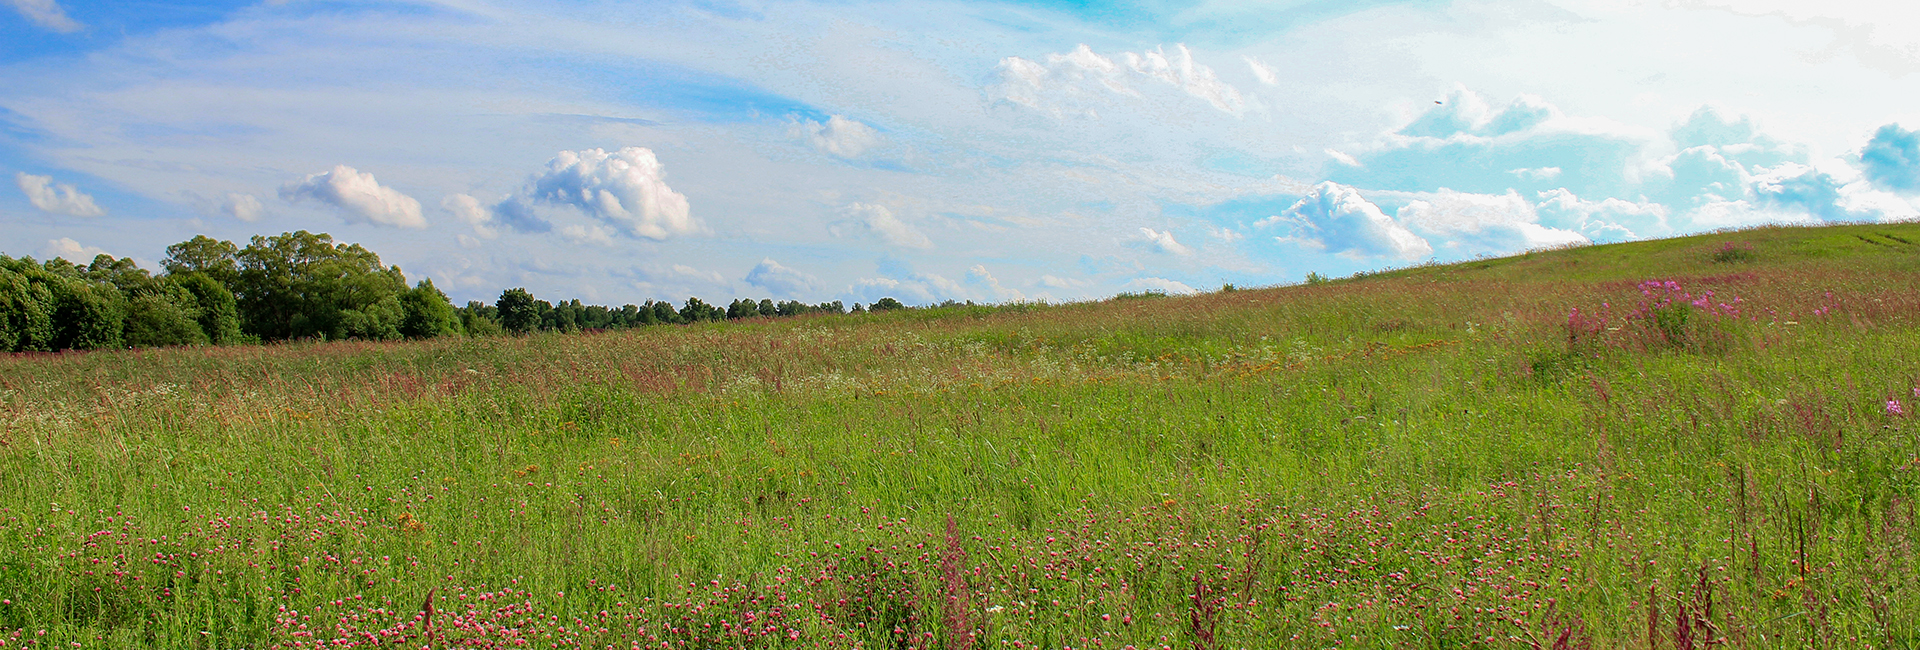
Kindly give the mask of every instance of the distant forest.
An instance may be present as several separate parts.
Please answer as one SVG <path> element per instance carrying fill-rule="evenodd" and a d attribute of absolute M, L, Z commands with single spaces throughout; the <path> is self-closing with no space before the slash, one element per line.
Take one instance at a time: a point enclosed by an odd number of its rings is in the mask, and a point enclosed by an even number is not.
<path fill-rule="evenodd" d="M 59 258 L 43 263 L 0 255 L 0 352 L 23 352 L 271 342 L 298 339 L 345 340 L 386 340 L 610 329 L 746 318 L 848 313 L 839 301 L 809 305 L 795 301 L 737 299 L 723 308 L 689 297 L 682 306 L 657 301 L 613 307 L 583 304 L 578 300 L 549 304 L 522 288 L 507 289 L 492 305 L 473 300 L 458 308 L 427 279 L 410 286 L 399 266 L 384 266 L 375 253 L 357 244 L 338 244 L 328 235 L 300 231 L 272 237 L 254 236 L 246 247 L 201 236 L 168 247 L 158 277 L 127 259 L 100 255 L 84 267 Z M 851 312 L 882 311 L 906 307 L 894 298 L 883 298 L 869 307 L 856 303 Z"/>

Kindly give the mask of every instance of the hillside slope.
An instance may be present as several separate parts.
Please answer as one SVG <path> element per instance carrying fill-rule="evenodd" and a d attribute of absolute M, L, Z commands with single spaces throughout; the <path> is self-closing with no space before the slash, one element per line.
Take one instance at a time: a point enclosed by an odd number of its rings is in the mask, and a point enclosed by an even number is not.
<path fill-rule="evenodd" d="M 1719 638 L 1738 645 L 1905 647 L 1920 642 L 1914 547 L 1920 459 L 1920 224 L 1757 229 L 1415 268 L 1309 285 L 1046 306 L 966 307 L 729 323 L 587 335 L 0 357 L 0 641 L 71 647 L 358 647 L 380 642 L 678 647 L 1296 647 L 1307 646 L 1698 647 Z"/>

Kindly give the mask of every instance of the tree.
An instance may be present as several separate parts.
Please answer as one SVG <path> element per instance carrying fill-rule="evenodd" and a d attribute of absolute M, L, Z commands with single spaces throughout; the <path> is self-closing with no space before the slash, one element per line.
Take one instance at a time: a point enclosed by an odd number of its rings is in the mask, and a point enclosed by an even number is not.
<path fill-rule="evenodd" d="M 119 291 L 109 284 L 92 282 L 76 277 L 55 277 L 46 283 L 51 295 L 53 334 L 50 350 L 75 349 L 90 350 L 99 349 L 117 349 L 123 346 L 123 327 L 127 302 Z"/>
<path fill-rule="evenodd" d="M 208 342 L 217 345 L 230 345 L 245 342 L 247 338 L 241 333 L 239 315 L 235 296 L 228 287 L 204 273 L 195 270 L 182 273 L 170 273 L 165 279 L 182 288 L 193 296 L 195 309 L 198 313 L 197 321 Z"/>
<path fill-rule="evenodd" d="M 724 311 L 714 307 L 695 297 L 689 297 L 679 313 L 683 322 L 692 323 L 707 320 L 719 320 L 724 318 Z"/>
<path fill-rule="evenodd" d="M 664 302 L 651 302 L 655 322 L 667 324 L 674 324 L 686 322 L 670 303 Z"/>
<path fill-rule="evenodd" d="M 136 347 L 156 347 L 206 344 L 210 340 L 198 321 L 201 315 L 196 297 L 180 284 L 167 282 L 160 289 L 140 293 L 128 299 L 123 331 L 126 345 Z"/>
<path fill-rule="evenodd" d="M 237 284 L 240 273 L 238 262 L 239 249 L 232 242 L 217 240 L 197 234 L 193 239 L 170 246 L 166 249 L 167 256 L 161 263 L 163 269 L 170 275 L 183 275 L 193 273 L 200 273 L 231 289 Z"/>
<path fill-rule="evenodd" d="M 501 326 L 507 331 L 514 334 L 528 334 L 540 326 L 540 314 L 534 296 L 524 288 L 513 288 L 505 291 L 497 301 L 495 306 Z"/>
<path fill-rule="evenodd" d="M 496 336 L 506 332 L 497 319 L 497 309 L 493 306 L 477 301 L 469 301 L 465 307 L 458 310 L 461 319 L 462 329 L 468 336 Z"/>
<path fill-rule="evenodd" d="M 868 310 L 872 312 L 880 312 L 900 309 L 904 309 L 905 305 L 893 298 L 889 297 L 883 297 L 868 306 Z"/>
<path fill-rule="evenodd" d="M 330 235 L 299 231 L 270 238 L 253 236 L 250 245 L 236 254 L 240 274 L 234 287 L 246 332 L 268 340 L 315 336 L 331 339 L 388 339 L 400 337 L 399 327 L 404 315 L 399 296 L 408 290 L 404 275 L 398 267 L 383 267 L 377 255 L 357 244 L 336 245 Z"/>
<path fill-rule="evenodd" d="M 771 299 L 762 299 L 756 306 L 757 313 L 762 316 L 773 316 L 780 315 L 777 307 Z"/>
<path fill-rule="evenodd" d="M 431 338 L 459 333 L 461 329 L 460 315 L 445 294 L 438 290 L 429 279 L 424 279 L 400 297 L 403 314 L 400 332 L 403 336 L 413 339 Z"/>
<path fill-rule="evenodd" d="M 12 352 L 35 351 L 48 351 L 52 349 L 54 331 L 51 293 L 43 283 L 31 281 L 29 273 L 45 274 L 30 259 L 16 260 L 0 255 L 0 351 Z"/>

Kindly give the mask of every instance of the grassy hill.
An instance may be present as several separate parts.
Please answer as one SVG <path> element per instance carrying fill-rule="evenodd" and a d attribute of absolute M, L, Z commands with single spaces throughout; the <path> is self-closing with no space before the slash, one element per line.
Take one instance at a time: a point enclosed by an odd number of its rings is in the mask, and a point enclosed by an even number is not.
<path fill-rule="evenodd" d="M 866 647 L 870 648 L 1323 647 L 1900 647 L 1920 646 L 1920 589 L 1915 568 L 1920 433 L 1920 224 L 1751 230 L 1420 267 L 1309 285 L 1049 306 L 967 307 L 700 325 L 599 334 L 0 357 L 0 647 Z"/>

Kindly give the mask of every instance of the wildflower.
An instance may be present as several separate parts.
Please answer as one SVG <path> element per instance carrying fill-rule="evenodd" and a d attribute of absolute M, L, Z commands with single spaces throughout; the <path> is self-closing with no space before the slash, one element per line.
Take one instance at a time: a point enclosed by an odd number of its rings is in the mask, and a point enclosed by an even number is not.
<path fill-rule="evenodd" d="M 1898 399 L 1888 399 L 1885 405 L 1886 414 L 1897 416 L 1904 415 L 1904 410 L 1901 403 Z"/>

